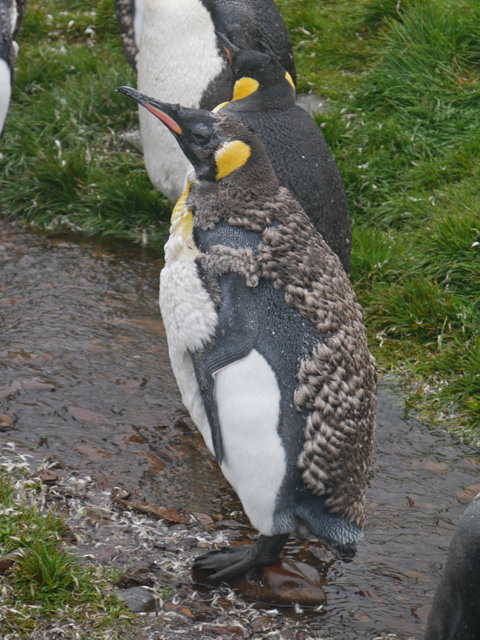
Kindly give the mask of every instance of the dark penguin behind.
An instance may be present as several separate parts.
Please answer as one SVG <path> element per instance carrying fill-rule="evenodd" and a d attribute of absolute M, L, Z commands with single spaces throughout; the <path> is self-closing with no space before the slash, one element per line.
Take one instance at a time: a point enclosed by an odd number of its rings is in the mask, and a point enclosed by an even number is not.
<path fill-rule="evenodd" d="M 362 312 L 343 267 L 290 193 L 279 184 L 261 141 L 248 126 L 230 117 L 159 102 L 124 86 L 120 91 L 135 99 L 168 127 L 193 165 L 195 174 L 173 211 L 169 240 L 165 247 L 165 266 L 161 272 L 160 305 L 167 337 L 171 362 L 184 402 L 224 474 L 240 498 L 249 519 L 261 534 L 256 543 L 208 554 L 197 561 L 196 568 L 212 573 L 210 581 L 219 581 L 274 562 L 291 533 L 319 539 L 341 552 L 352 555 L 364 529 L 364 492 L 368 481 L 376 402 L 376 366 L 368 350 Z"/>
<path fill-rule="evenodd" d="M 458 526 L 451 543 L 447 561 L 442 578 L 435 594 L 433 605 L 428 618 L 425 640 L 480 640 L 480 494 L 467 508 Z"/>
<path fill-rule="evenodd" d="M 230 53 L 232 68 L 236 82 L 232 101 L 221 107 L 220 113 L 229 115 L 251 126 L 263 142 L 280 184 L 289 189 L 301 205 L 327 243 L 339 257 L 346 272 L 349 273 L 351 250 L 351 228 L 349 211 L 344 187 L 337 165 L 315 120 L 303 109 L 295 104 L 295 88 L 283 68 L 273 57 L 261 52 L 242 50 L 227 41 L 223 40 Z"/>
<path fill-rule="evenodd" d="M 217 34 L 225 34 L 230 41 L 240 48 L 268 53 L 277 60 L 282 67 L 289 73 L 296 85 L 296 73 L 291 41 L 282 16 L 273 0 L 201 0 L 211 14 Z M 200 108 L 211 110 L 224 100 L 230 99 L 234 78 L 229 65 L 225 65 L 223 73 L 225 77 L 224 82 L 228 79 L 230 94 L 226 96 L 224 86 L 208 91 L 200 104 Z M 222 51 L 222 42 L 218 41 L 218 45 Z"/>
<path fill-rule="evenodd" d="M 161 96 L 165 101 L 195 108 L 211 109 L 232 97 L 233 75 L 226 54 L 216 33 L 220 29 L 241 46 L 271 52 L 286 66 L 291 75 L 296 78 L 291 44 L 285 23 L 273 0 L 145 0 L 139 49 L 136 59 L 138 89 L 144 94 Z M 148 176 L 157 189 L 174 202 L 179 198 L 184 189 L 189 164 L 174 141 L 158 122 L 140 111 L 140 133 Z"/>

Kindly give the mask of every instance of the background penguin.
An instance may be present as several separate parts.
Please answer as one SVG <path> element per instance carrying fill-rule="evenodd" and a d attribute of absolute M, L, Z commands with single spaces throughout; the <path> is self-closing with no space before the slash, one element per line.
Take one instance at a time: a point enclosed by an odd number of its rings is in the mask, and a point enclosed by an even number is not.
<path fill-rule="evenodd" d="M 301 205 L 327 243 L 339 257 L 346 272 L 349 273 L 351 250 L 351 227 L 347 201 L 341 177 L 334 159 L 316 122 L 305 110 L 295 104 L 295 88 L 291 79 L 280 64 L 268 54 L 249 50 L 242 50 L 226 40 L 219 34 L 229 52 L 234 76 L 236 81 L 232 101 L 216 109 L 250 125 L 265 145 L 271 163 L 281 185 L 289 189 Z"/>
<path fill-rule="evenodd" d="M 295 71 L 290 40 L 285 24 L 273 0 L 145 0 L 142 31 L 137 59 L 137 86 L 141 92 L 152 95 L 161 95 L 166 101 L 196 108 L 211 109 L 232 96 L 233 76 L 225 53 L 216 35 L 215 30 L 223 31 L 237 45 L 269 52 L 280 60 L 295 80 Z M 184 189 L 188 163 L 174 141 L 159 123 L 140 111 L 140 133 L 148 175 L 156 188 L 175 202 Z"/>
<path fill-rule="evenodd" d="M 0 0 L 0 136 L 2 135 L 11 95 L 11 90 L 13 82 L 15 57 L 18 50 L 18 46 L 15 41 L 22 22 L 27 0 Z"/>
<path fill-rule="evenodd" d="M 425 640 L 478 640 L 480 636 L 480 493 L 466 510 L 451 542 L 447 563 L 442 578 L 435 594 L 433 605 L 428 618 Z"/>
<path fill-rule="evenodd" d="M 128 62 L 136 71 L 136 60 L 140 44 L 140 40 L 145 0 L 115 0 L 115 14 L 119 27 L 123 48 Z"/>
<path fill-rule="evenodd" d="M 168 340 L 171 363 L 185 403 L 225 476 L 238 494 L 249 519 L 261 534 L 255 544 L 212 552 L 198 559 L 195 567 L 212 573 L 209 578 L 213 583 L 273 562 L 292 532 L 321 539 L 343 553 L 353 554 L 364 525 L 363 499 L 368 478 L 376 402 L 376 369 L 368 348 L 361 310 L 338 258 L 318 234 L 296 200 L 280 186 L 259 138 L 245 125 L 229 117 L 159 102 L 124 86 L 118 90 L 137 100 L 169 128 L 196 171 L 173 211 L 170 237 L 165 247 L 165 265 L 160 277 L 160 306 Z"/>

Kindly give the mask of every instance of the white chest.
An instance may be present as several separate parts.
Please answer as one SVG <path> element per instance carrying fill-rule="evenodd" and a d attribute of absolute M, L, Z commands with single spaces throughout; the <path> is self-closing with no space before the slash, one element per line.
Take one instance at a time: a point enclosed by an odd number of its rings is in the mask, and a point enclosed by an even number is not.
<path fill-rule="evenodd" d="M 145 0 L 138 66 L 138 86 L 139 90 L 167 102 L 179 102 L 185 106 L 198 107 L 204 89 L 221 71 L 223 63 L 217 48 L 215 31 L 211 16 L 200 0 Z"/>
<path fill-rule="evenodd" d="M 218 320 L 215 308 L 198 275 L 195 258 L 198 253 L 192 237 L 193 223 L 192 214 L 185 205 L 189 187 L 174 207 L 169 239 L 165 247 L 166 263 L 160 274 L 160 293 L 159 302 L 167 337 L 171 365 L 185 405 L 213 454 L 213 447 L 210 428 L 190 354 L 202 348 L 214 335 Z"/>
<path fill-rule="evenodd" d="M 10 69 L 6 61 L 0 58 L 0 132 L 2 131 L 7 114 L 11 95 L 11 74 Z"/>
<path fill-rule="evenodd" d="M 135 43 L 138 50 L 140 47 L 141 38 L 141 34 L 143 19 L 143 15 L 145 3 L 145 0 L 135 0 L 135 6 L 134 27 Z"/>
<path fill-rule="evenodd" d="M 210 14 L 199 0 L 145 0 L 141 39 L 137 64 L 137 87 L 141 92 L 165 102 L 182 104 L 187 107 L 198 108 L 205 89 L 221 71 L 224 63 L 218 51 L 213 23 Z M 174 201 L 180 196 L 185 185 L 185 177 L 191 167 L 170 132 L 147 111 L 139 109 L 140 129 L 146 167 L 150 179 L 157 189 Z"/>

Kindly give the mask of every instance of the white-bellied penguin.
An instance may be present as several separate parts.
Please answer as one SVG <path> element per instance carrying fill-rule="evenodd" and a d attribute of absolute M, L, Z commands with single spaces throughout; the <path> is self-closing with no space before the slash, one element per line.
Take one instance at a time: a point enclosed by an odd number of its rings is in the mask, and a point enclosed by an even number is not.
<path fill-rule="evenodd" d="M 342 180 L 337 165 L 315 120 L 302 108 L 295 104 L 296 92 L 291 77 L 271 54 L 250 50 L 243 50 L 231 43 L 221 34 L 217 34 L 228 51 L 235 79 L 233 100 L 217 107 L 214 111 L 220 111 L 250 125 L 263 142 L 280 184 L 288 189 L 299 202 L 327 243 L 339 257 L 347 273 L 350 267 L 351 245 L 351 226 L 347 200 Z"/>
<path fill-rule="evenodd" d="M 0 0 L 0 136 L 2 134 L 9 106 L 14 74 L 14 67 L 16 55 L 18 48 L 15 39 L 20 28 L 25 10 L 27 0 Z"/>
<path fill-rule="evenodd" d="M 149 95 L 161 95 L 165 101 L 191 107 L 211 110 L 218 104 L 232 97 L 233 76 L 224 50 L 216 34 L 216 30 L 223 32 L 238 46 L 266 51 L 278 58 L 295 79 L 295 71 L 291 44 L 285 23 L 273 0 L 145 0 L 139 51 L 137 57 L 137 89 Z M 157 121 L 140 111 L 140 132 L 146 168 L 150 179 L 157 189 L 175 202 L 183 191 L 189 164 L 174 141 Z"/>
<path fill-rule="evenodd" d="M 368 349 L 362 313 L 341 263 L 315 229 L 294 197 L 279 184 L 262 143 L 249 127 L 228 116 L 159 102 L 125 86 L 118 90 L 139 102 L 170 129 L 195 170 L 173 211 L 170 235 L 165 247 L 165 264 L 160 277 L 160 306 L 167 336 L 171 362 L 184 402 L 224 474 L 237 493 L 253 526 L 261 533 L 256 544 L 213 552 L 196 560 L 196 567 L 211 572 L 212 583 L 273 562 L 291 533 L 317 537 L 341 552 L 353 555 L 364 526 L 364 492 L 368 480 L 376 401 L 376 367 Z"/>
<path fill-rule="evenodd" d="M 450 545 L 447 562 L 439 585 L 436 591 L 432 607 L 428 617 L 425 640 L 478 640 L 480 636 L 480 493 L 473 502 L 467 507 L 459 524 Z"/>

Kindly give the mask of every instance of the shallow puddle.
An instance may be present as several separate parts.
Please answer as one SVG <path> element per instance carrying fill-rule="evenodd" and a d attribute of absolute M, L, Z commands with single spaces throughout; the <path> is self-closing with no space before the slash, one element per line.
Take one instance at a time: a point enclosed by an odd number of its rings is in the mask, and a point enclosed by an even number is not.
<path fill-rule="evenodd" d="M 22 232 L 0 219 L 0 415 L 0 449 L 31 453 L 37 460 L 54 455 L 70 469 L 91 476 L 99 488 L 107 490 L 119 485 L 131 492 L 136 500 L 157 504 L 183 514 L 197 513 L 207 529 L 237 531 L 240 541 L 250 530 L 237 500 L 205 448 L 183 409 L 170 367 L 163 328 L 157 306 L 159 262 L 157 254 L 119 242 L 103 242 L 65 236 L 48 237 Z M 368 528 L 354 561 L 342 561 L 322 547 L 292 542 L 287 547 L 285 556 L 314 565 L 325 579 L 327 602 L 321 612 L 284 610 L 284 615 L 300 620 L 313 636 L 331 636 L 340 640 L 368 639 L 386 630 L 402 637 L 422 638 L 425 621 L 455 527 L 468 502 L 480 491 L 480 455 L 444 436 L 432 433 L 418 421 L 406 419 L 401 401 L 384 383 L 380 389 L 373 476 L 367 499 Z"/>

